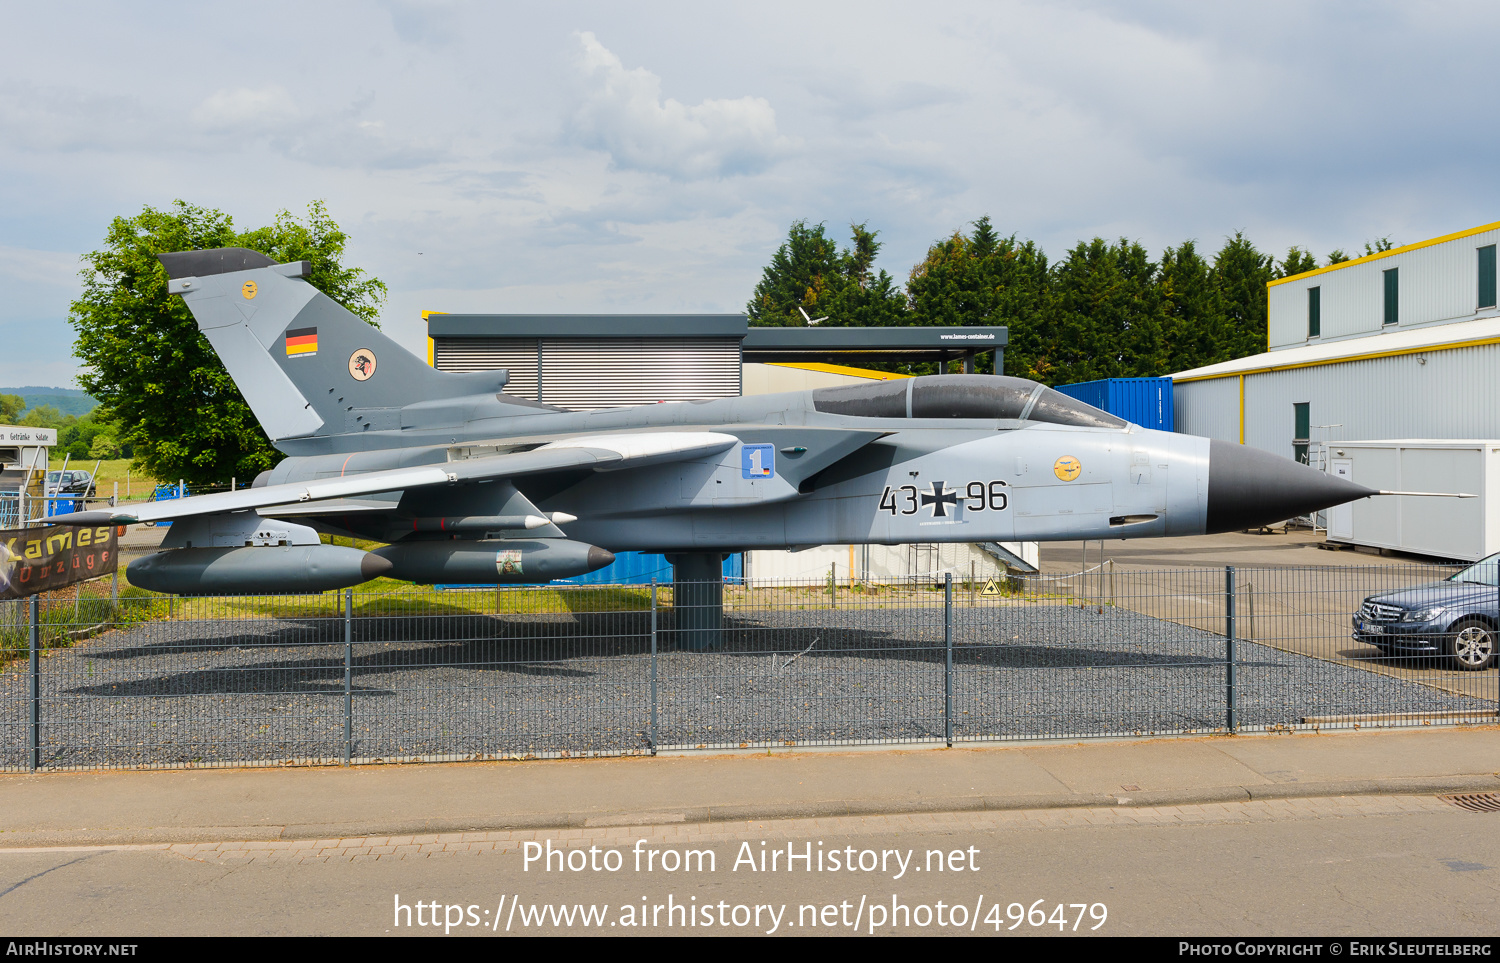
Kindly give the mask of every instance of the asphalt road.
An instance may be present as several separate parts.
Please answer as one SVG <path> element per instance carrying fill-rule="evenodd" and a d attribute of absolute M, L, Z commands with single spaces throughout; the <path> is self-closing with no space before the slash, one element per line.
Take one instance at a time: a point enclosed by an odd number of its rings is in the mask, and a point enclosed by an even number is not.
<path fill-rule="evenodd" d="M 1115 935 L 1493 936 L 1500 902 L 1500 814 L 1464 812 L 1431 796 L 1383 796 L 1218 804 L 1170 809 L 1074 810 L 827 818 L 780 822 L 659 826 L 491 835 L 491 842 L 417 845 L 418 840 L 382 839 L 384 846 L 227 854 L 206 844 L 176 852 L 101 849 L 0 851 L 0 932 L 33 935 L 266 934 L 441 935 L 453 919 L 452 935 L 541 934 L 555 932 L 840 935 L 858 933 L 999 933 L 1080 937 L 1092 932 Z M 825 854 L 824 869 L 759 871 L 736 859 L 787 850 Z M 599 907 L 599 925 L 556 925 L 549 909 L 542 924 L 520 925 L 541 906 L 572 907 Z M 591 859 L 604 868 L 560 869 L 564 854 L 545 872 L 546 855 L 526 864 L 527 842 L 570 849 L 575 867 Z M 714 870 L 664 870 L 668 854 L 712 850 Z M 830 868 L 829 853 L 846 860 L 850 850 L 881 869 L 845 871 Z M 635 839 L 657 862 L 636 870 Z M 609 871 L 610 851 L 619 852 L 620 870 Z M 911 853 L 906 871 L 897 878 L 902 853 Z"/>

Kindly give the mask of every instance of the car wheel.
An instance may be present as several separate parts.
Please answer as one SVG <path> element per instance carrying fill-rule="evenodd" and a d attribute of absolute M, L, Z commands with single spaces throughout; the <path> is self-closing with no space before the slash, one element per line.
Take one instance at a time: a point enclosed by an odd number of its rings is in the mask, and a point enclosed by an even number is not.
<path fill-rule="evenodd" d="M 1483 670 L 1494 664 L 1496 653 L 1496 633 L 1490 625 L 1477 619 L 1467 619 L 1453 626 L 1445 642 L 1446 653 L 1460 670 L 1471 671 Z"/>

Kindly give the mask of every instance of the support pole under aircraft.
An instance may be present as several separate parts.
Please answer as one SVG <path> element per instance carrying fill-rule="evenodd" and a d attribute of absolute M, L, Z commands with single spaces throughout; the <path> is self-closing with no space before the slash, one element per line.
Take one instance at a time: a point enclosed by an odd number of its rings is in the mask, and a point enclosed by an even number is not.
<path fill-rule="evenodd" d="M 723 604 L 723 553 L 669 553 L 666 558 L 673 566 L 673 614 L 675 642 L 678 648 L 694 650 L 714 649 L 722 646 Z"/>

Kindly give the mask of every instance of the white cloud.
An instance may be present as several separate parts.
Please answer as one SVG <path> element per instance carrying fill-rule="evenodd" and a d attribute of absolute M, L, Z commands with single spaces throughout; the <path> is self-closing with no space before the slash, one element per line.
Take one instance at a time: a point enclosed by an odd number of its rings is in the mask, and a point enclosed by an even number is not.
<path fill-rule="evenodd" d="M 736 99 L 706 99 L 696 105 L 686 105 L 673 98 L 662 99 L 661 78 L 643 68 L 629 69 L 590 32 L 577 34 L 582 50 L 579 65 L 583 80 L 583 99 L 573 117 L 573 135 L 578 144 L 608 152 L 617 168 L 640 170 L 682 178 L 712 177 L 760 172 L 793 145 L 778 133 L 775 112 L 765 98 L 747 96 Z"/>
<path fill-rule="evenodd" d="M 299 123 L 302 119 L 295 100 L 285 88 L 276 85 L 259 88 L 238 87 L 218 90 L 203 100 L 192 112 L 192 121 L 201 128 L 237 132 L 272 130 Z"/>
<path fill-rule="evenodd" d="M 0 277 L 42 286 L 75 290 L 79 287 L 79 271 L 83 267 L 77 254 L 38 250 L 0 245 Z"/>

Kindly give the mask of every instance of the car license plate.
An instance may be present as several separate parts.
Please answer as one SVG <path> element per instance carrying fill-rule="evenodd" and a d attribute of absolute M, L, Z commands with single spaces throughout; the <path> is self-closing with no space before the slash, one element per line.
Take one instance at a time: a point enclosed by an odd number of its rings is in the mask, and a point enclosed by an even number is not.
<path fill-rule="evenodd" d="M 1362 625 L 1362 629 L 1366 634 L 1379 635 L 1385 633 L 1385 627 L 1381 625 L 1367 623 Z"/>

